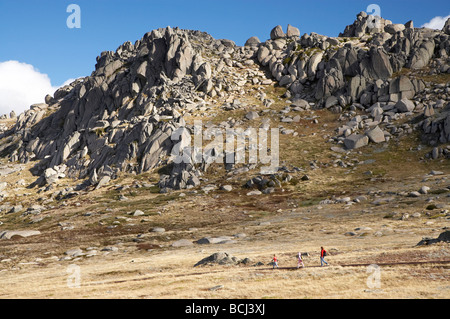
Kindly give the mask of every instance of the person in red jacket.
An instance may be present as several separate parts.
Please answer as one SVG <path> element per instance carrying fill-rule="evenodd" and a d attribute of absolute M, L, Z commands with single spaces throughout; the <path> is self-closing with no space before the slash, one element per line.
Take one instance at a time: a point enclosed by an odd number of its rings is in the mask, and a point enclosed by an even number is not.
<path fill-rule="evenodd" d="M 276 266 L 276 268 L 279 268 L 278 264 L 278 260 L 276 256 L 277 255 L 274 255 L 272 260 L 273 264 L 273 270 Z"/>
<path fill-rule="evenodd" d="M 328 264 L 325 260 L 324 258 L 327 254 L 326 250 L 322 247 L 321 248 L 320 256 L 321 266 L 325 265 L 324 264 L 328 265 Z"/>

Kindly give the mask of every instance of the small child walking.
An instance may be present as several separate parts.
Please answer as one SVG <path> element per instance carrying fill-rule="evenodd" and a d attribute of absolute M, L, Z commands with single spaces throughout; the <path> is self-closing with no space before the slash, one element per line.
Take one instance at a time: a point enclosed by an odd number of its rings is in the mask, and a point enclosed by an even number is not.
<path fill-rule="evenodd" d="M 328 255 L 327 254 L 326 250 L 322 247 L 321 246 L 321 251 L 320 256 L 321 266 L 324 266 L 324 264 L 329 265 L 325 260 L 324 257 Z"/>
<path fill-rule="evenodd" d="M 298 263 L 297 268 L 300 268 L 300 265 L 303 269 L 304 265 L 303 260 L 302 261 L 302 256 L 301 252 L 299 252 L 297 258 L 298 256 Z"/>

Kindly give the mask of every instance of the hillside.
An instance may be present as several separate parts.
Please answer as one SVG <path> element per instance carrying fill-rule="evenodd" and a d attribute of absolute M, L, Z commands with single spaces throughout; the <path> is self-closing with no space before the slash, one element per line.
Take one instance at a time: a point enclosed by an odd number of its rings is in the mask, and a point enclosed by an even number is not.
<path fill-rule="evenodd" d="M 447 24 L 442 31 L 414 27 L 412 21 L 400 25 L 381 18 L 376 25 L 364 11 L 336 38 L 313 33 L 301 35 L 299 28 L 275 26 L 266 42 L 252 36 L 242 48 L 228 39 L 216 39 L 204 32 L 167 27 L 149 32 L 134 43 L 127 41 L 114 52 L 101 52 L 91 75 L 77 80 L 16 117 L 4 115 L 0 121 L 0 275 L 4 284 L 0 296 L 4 298 L 28 297 L 109 298 L 449 298 L 448 267 L 450 252 L 445 234 L 449 227 L 450 191 L 450 31 Z M 368 265 L 381 266 L 381 288 L 368 285 Z M 200 260 L 217 252 L 227 252 L 225 261 L 207 266 L 194 267 Z M 329 251 L 330 267 L 320 267 L 319 254 L 321 245 Z M 80 287 L 75 289 L 67 283 L 73 270 L 80 270 Z M 306 253 L 304 269 L 296 269 L 298 250 Z M 273 270 L 270 261 L 275 253 L 284 269 Z"/>

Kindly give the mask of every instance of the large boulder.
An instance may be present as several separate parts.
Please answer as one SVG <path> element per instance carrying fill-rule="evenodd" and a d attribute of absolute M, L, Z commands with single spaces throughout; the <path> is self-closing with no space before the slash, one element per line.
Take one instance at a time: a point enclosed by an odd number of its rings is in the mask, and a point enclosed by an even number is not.
<path fill-rule="evenodd" d="M 256 46 L 260 44 L 261 43 L 258 37 L 254 36 L 250 38 L 246 41 L 245 46 Z"/>
<path fill-rule="evenodd" d="M 450 18 L 448 18 L 442 30 L 445 34 L 450 35 Z"/>
<path fill-rule="evenodd" d="M 311 56 L 311 57 L 308 62 L 307 67 L 307 76 L 309 79 L 310 80 L 314 80 L 315 76 L 316 76 L 317 68 L 319 64 L 322 60 L 324 53 L 322 52 L 318 52 Z"/>
<path fill-rule="evenodd" d="M 358 101 L 361 96 L 366 88 L 366 82 L 365 78 L 359 75 L 356 76 L 351 78 L 351 79 L 348 86 L 348 92 L 351 97 L 353 101 Z"/>
<path fill-rule="evenodd" d="M 368 136 L 359 134 L 351 134 L 344 140 L 344 144 L 346 148 L 350 150 L 360 148 L 365 146 L 368 145 L 369 140 Z"/>
<path fill-rule="evenodd" d="M 418 48 L 414 50 L 414 53 L 413 53 L 409 63 L 409 68 L 413 69 L 420 69 L 428 65 L 429 62 L 433 55 L 435 48 L 435 43 L 433 39 L 431 39 L 421 44 Z"/>
<path fill-rule="evenodd" d="M 391 34 L 396 34 L 394 33 L 400 32 L 406 29 L 404 24 L 389 24 L 384 27 L 384 31 Z"/>
<path fill-rule="evenodd" d="M 363 75 L 367 78 L 371 78 L 375 80 L 380 79 L 386 79 L 392 76 L 393 70 L 388 54 L 384 50 L 383 48 L 378 48 L 372 47 L 370 50 L 367 58 L 361 62 L 362 75 Z"/>
<path fill-rule="evenodd" d="M 183 247 L 188 247 L 193 245 L 193 242 L 189 240 L 185 239 L 181 239 L 174 242 L 173 242 L 171 246 L 176 248 Z"/>
<path fill-rule="evenodd" d="M 289 24 L 288 23 L 286 35 L 288 37 L 300 37 L 300 32 L 298 28 L 294 27 Z"/>
<path fill-rule="evenodd" d="M 272 29 L 270 35 L 271 40 L 275 40 L 277 39 L 286 37 L 286 35 L 283 30 L 281 26 L 279 25 L 278 25 Z"/>
<path fill-rule="evenodd" d="M 415 107 L 415 103 L 410 100 L 405 98 L 403 98 L 395 104 L 395 108 L 400 112 L 403 113 L 410 112 L 414 111 Z"/>
<path fill-rule="evenodd" d="M 413 20 L 410 20 L 404 24 L 405 28 L 408 29 L 414 29 L 414 25 Z"/>
<path fill-rule="evenodd" d="M 316 86 L 315 97 L 317 100 L 326 99 L 331 96 L 336 92 L 341 89 L 345 87 L 344 76 L 339 63 L 337 60 L 331 60 L 336 63 L 329 63 L 324 71 L 319 78 Z"/>
<path fill-rule="evenodd" d="M 270 51 L 267 47 L 263 46 L 261 46 L 258 51 L 257 54 L 257 58 L 260 63 L 264 66 L 268 66 L 267 65 L 269 61 L 268 60 L 270 56 Z"/>
<path fill-rule="evenodd" d="M 0 239 L 11 239 L 14 237 L 23 237 L 23 238 L 32 236 L 39 235 L 41 231 L 33 230 L 10 231 L 6 230 L 8 231 L 0 231 Z"/>
<path fill-rule="evenodd" d="M 415 93 L 415 88 L 411 80 L 406 76 L 401 76 L 396 78 L 390 82 L 389 89 L 389 93 L 398 97 L 398 99 L 404 99 L 402 98 L 411 99 L 414 97 Z"/>
<path fill-rule="evenodd" d="M 211 265 L 214 264 L 223 265 L 236 264 L 238 260 L 234 257 L 225 252 L 219 252 L 211 255 L 201 260 L 194 265 L 194 267 L 201 266 Z"/>
<path fill-rule="evenodd" d="M 446 242 L 446 243 L 450 242 L 450 231 L 448 230 L 446 230 L 439 235 L 438 238 L 423 238 L 417 245 L 417 246 L 434 244 L 437 243 L 442 242 Z"/>
<path fill-rule="evenodd" d="M 385 136 L 383 130 L 377 126 L 376 127 L 368 131 L 366 134 L 370 141 L 374 143 L 380 143 L 385 141 Z"/>

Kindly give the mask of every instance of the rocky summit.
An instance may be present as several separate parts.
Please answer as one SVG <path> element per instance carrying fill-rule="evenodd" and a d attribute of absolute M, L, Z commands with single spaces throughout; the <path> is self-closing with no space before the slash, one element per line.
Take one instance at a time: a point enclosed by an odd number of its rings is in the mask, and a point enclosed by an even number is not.
<path fill-rule="evenodd" d="M 377 24 L 370 23 L 371 16 L 361 11 L 354 23 L 346 27 L 339 37 L 328 37 L 313 33 L 301 35 L 298 29 L 289 25 L 285 33 L 280 25 L 270 32 L 270 39 L 262 43 L 252 36 L 242 48 L 230 40 L 216 40 L 206 33 L 169 27 L 152 31 L 134 43 L 127 41 L 114 52 L 102 52 L 91 75 L 77 80 L 46 98 L 46 103 L 31 106 L 30 110 L 19 115 L 13 126 L 0 135 L 3 141 L 0 152 L 12 162 L 36 162 L 32 173 L 38 177 L 36 185 L 52 184 L 60 175 L 78 179 L 89 178 L 89 183 L 95 185 L 105 176 L 116 178 L 120 172 L 142 173 L 167 163 L 165 159 L 177 143 L 170 138 L 178 128 L 188 128 L 183 117 L 201 105 L 218 103 L 218 97 L 231 99 L 247 83 L 276 85 L 287 88 L 285 95 L 296 103 L 305 100 L 317 109 L 326 108 L 334 112 L 347 114 L 346 109 L 366 111 L 366 115 L 354 117 L 340 129 L 334 140 L 349 149 L 358 148 L 372 142 L 378 143 L 397 131 L 393 122 L 406 114 L 415 119 L 413 129 L 420 130 L 431 145 L 450 141 L 450 117 L 446 103 L 449 93 L 448 82 L 428 87 L 422 75 L 447 75 L 450 70 L 448 63 L 450 47 L 448 30 L 434 30 L 393 23 L 381 18 Z M 196 186 L 198 173 L 190 164 L 174 170 L 172 180 L 164 182 L 167 187 L 184 188 L 189 185 Z M 236 70 L 249 70 L 241 78 Z M 379 137 L 373 138 L 375 126 Z M 181 179 L 182 172 L 189 173 Z"/>
<path fill-rule="evenodd" d="M 224 266 L 228 269 L 269 265 L 278 239 L 294 250 L 290 240 L 301 238 L 302 252 L 322 244 L 341 247 L 330 251 L 344 265 L 369 246 L 374 255 L 362 257 L 365 264 L 384 263 L 405 258 L 409 263 L 424 257 L 448 263 L 448 241 L 437 241 L 441 251 L 423 252 L 434 247 L 432 243 L 416 248 L 417 258 L 395 251 L 379 254 L 379 247 L 398 248 L 403 239 L 411 247 L 423 236 L 435 237 L 448 227 L 450 186 L 450 18 L 442 30 L 414 27 L 413 22 L 394 22 L 362 13 L 336 37 L 301 32 L 301 25 L 275 26 L 265 40 L 250 36 L 243 47 L 228 39 L 215 39 L 206 32 L 167 27 L 151 31 L 135 42 L 126 41 L 114 51 L 101 52 L 91 75 L 76 80 L 45 97 L 45 103 L 35 104 L 21 114 L 2 115 L 0 121 L 0 245 L 24 244 L 15 249 L 0 251 L 1 265 L 10 265 L 34 252 L 39 263 L 63 263 L 68 260 L 86 261 L 129 253 L 136 259 L 143 254 L 159 254 L 187 251 L 188 265 L 209 265 L 198 270 Z M 299 252 L 281 252 L 280 265 L 287 260 Z M 240 253 L 261 263 L 238 263 Z M 199 244 L 211 258 L 200 259 Z M 230 253 L 216 252 L 226 246 Z M 230 285 L 240 280 L 236 274 Z M 360 240 L 347 245 L 352 238 Z"/>

